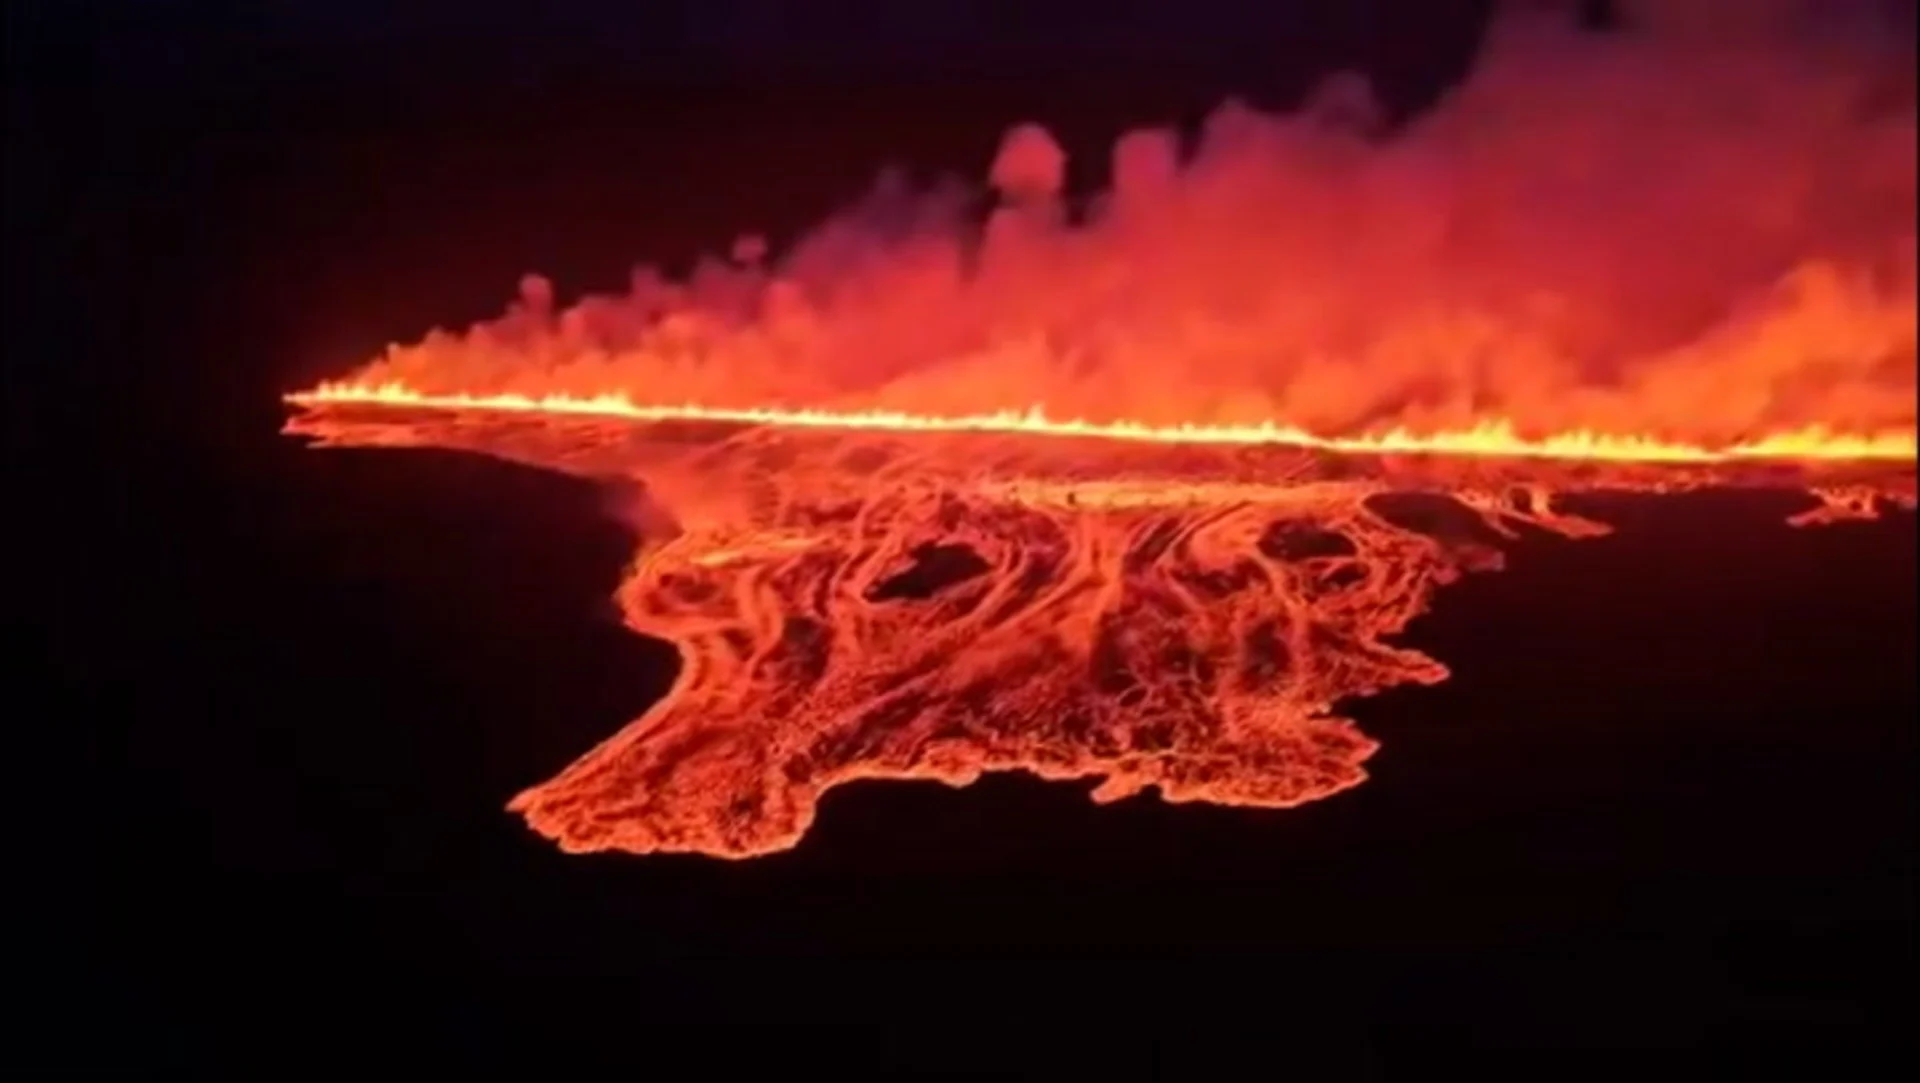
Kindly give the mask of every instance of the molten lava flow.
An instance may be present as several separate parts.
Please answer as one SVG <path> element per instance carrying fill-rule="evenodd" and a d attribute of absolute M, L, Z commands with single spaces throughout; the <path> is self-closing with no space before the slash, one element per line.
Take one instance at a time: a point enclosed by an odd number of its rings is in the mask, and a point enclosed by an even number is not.
<path fill-rule="evenodd" d="M 1063 196 L 1064 154 L 1039 127 L 1016 128 L 991 169 L 999 204 L 982 223 L 964 192 L 915 193 L 896 175 L 771 264 L 755 238 L 676 283 L 642 269 L 627 292 L 556 311 L 550 284 L 531 276 L 504 317 L 389 351 L 347 378 L 297 395 L 290 429 L 328 444 L 457 447 L 621 482 L 643 549 L 619 595 L 630 626 L 676 643 L 686 664 L 663 703 L 512 806 L 566 848 L 752 855 L 793 845 L 827 788 L 860 777 L 925 777 L 963 783 L 990 769 L 1100 779 L 1098 799 L 1155 787 L 1168 799 L 1288 806 L 1354 786 L 1374 745 L 1335 712 L 1341 700 L 1446 675 L 1437 661 L 1387 644 L 1450 578 L 1500 562 L 1494 543 L 1517 522 L 1573 536 L 1606 530 L 1555 507 L 1561 493 L 1734 484 L 1804 490 L 1820 497 L 1801 525 L 1862 516 L 1915 500 L 1916 182 L 1911 36 L 1845 20 L 1854 4 L 1745 0 L 1712 21 L 1689 16 L 1712 0 L 1628 4 L 1632 32 L 1587 37 L 1531 10 L 1499 19 L 1477 72 L 1437 107 L 1387 135 L 1365 86 L 1339 80 L 1292 117 L 1223 106 L 1189 156 L 1171 132 L 1134 132 L 1114 149 L 1112 190 L 1085 202 Z M 1451 509 L 1437 533 L 1399 526 L 1386 505 L 1411 493 Z"/>
<path fill-rule="evenodd" d="M 1096 800 L 1113 800 L 1153 786 L 1167 799 L 1287 807 L 1358 784 L 1376 744 L 1334 711 L 1338 702 L 1402 683 L 1443 680 L 1439 662 L 1383 641 L 1425 609 L 1435 588 L 1465 571 L 1498 567 L 1497 539 L 1519 522 L 1578 537 L 1606 527 L 1555 510 L 1554 493 L 1592 488 L 1671 489 L 1726 483 L 1813 489 L 1824 497 L 1808 520 L 1873 513 L 1876 498 L 1913 502 L 1912 462 L 1781 460 L 1630 462 L 1462 455 L 1351 455 L 1298 446 L 1108 440 L 1078 435 L 658 423 L 598 414 L 319 399 L 306 401 L 289 428 L 333 444 L 450 446 L 596 477 L 635 476 L 645 491 L 629 510 L 644 547 L 618 597 L 630 628 L 675 643 L 684 667 L 665 700 L 561 774 L 513 800 L 532 825 L 570 850 L 690 851 L 737 858 L 788 848 L 804 833 L 825 790 L 861 778 L 928 778 L 964 785 L 984 771 L 1022 769 L 1050 778 L 1100 777 Z M 1409 492 L 1451 500 L 1455 520 L 1431 535 L 1395 524 L 1379 503 Z"/>

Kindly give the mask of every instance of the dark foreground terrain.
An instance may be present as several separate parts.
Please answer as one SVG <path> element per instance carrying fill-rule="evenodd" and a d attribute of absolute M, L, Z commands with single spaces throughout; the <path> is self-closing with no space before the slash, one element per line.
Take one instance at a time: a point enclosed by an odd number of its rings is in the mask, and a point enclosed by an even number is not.
<path fill-rule="evenodd" d="M 133 759 L 166 782 L 167 839 L 141 880 L 174 949 L 203 962 L 241 928 L 255 930 L 241 970 L 348 966 L 469 972 L 667 975 L 696 997 L 715 958 L 774 968 L 773 959 L 1087 954 L 1115 959 L 1214 954 L 1240 968 L 1364 984 L 1414 973 L 1442 983 L 1491 967 L 1541 967 L 1551 989 L 1702 1025 L 1739 1018 L 1862 1020 L 1891 1015 L 1913 962 L 1914 517 L 1805 530 L 1781 525 L 1794 499 L 1743 492 L 1590 502 L 1621 530 L 1601 540 L 1534 539 L 1513 548 L 1509 570 L 1456 584 L 1405 638 L 1453 667 L 1454 680 L 1354 704 L 1363 729 L 1385 741 L 1361 789 L 1289 812 L 1167 806 L 1151 798 L 1096 808 L 1079 787 L 1005 775 L 957 792 L 936 784 L 871 783 L 834 791 L 799 850 L 751 862 L 562 855 L 501 809 L 516 790 L 543 779 L 645 708 L 672 678 L 672 650 L 621 630 L 607 602 L 630 544 L 585 484 L 448 452 L 282 451 L 243 502 L 197 509 L 202 565 L 175 585 L 221 592 L 154 613 L 156 642 L 121 661 L 178 713 L 136 732 Z"/>

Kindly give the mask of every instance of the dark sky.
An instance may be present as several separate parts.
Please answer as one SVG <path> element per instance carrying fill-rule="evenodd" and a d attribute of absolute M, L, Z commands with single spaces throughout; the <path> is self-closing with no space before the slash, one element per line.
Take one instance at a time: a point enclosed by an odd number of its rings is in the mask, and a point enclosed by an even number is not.
<path fill-rule="evenodd" d="M 1120 131 L 1142 124 L 1194 121 L 1230 93 L 1267 108 L 1286 105 L 1332 68 L 1363 67 L 1382 77 L 1390 96 L 1417 99 L 1437 90 L 1467 65 L 1490 0 L 608 0 L 455 2 L 451 0 L 23 0 L 3 6 L 10 204 L 36 213 L 9 218 L 11 276 L 53 296 L 18 306 L 86 311 L 106 292 L 170 320 L 181 304 L 228 311 L 181 261 L 228 267 L 246 262 L 226 249 L 275 247 L 269 280 L 326 273 L 327 254 L 310 250 L 290 268 L 270 223 L 324 219 L 337 207 L 390 204 L 389 224 L 352 247 L 385 238 L 404 252 L 448 251 L 448 237 L 472 238 L 473 291 L 493 303 L 501 283 L 532 267 L 604 285 L 641 254 L 673 264 L 745 227 L 788 231 L 851 198 L 883 163 L 974 173 L 1008 124 L 1039 119 L 1093 161 Z M 461 318 L 476 303 L 420 294 L 402 323 Z M 584 255 L 554 241 L 555 217 L 572 208 L 594 227 L 575 231 L 598 247 Z M 670 200 L 677 213 L 630 238 L 603 228 Z M 662 176 L 637 164 L 668 156 L 700 185 Z M 380 296 L 355 274 L 338 273 L 337 293 Z M 752 165 L 780 162 L 782 185 L 758 184 Z M 514 223 L 526 237 L 477 239 Z M 540 202 L 543 216 L 508 208 L 515 200 Z M 433 192 L 410 202 L 409 184 Z M 126 301 L 119 324 L 138 322 Z M 441 268 L 421 280 L 449 281 Z"/>
<path fill-rule="evenodd" d="M 1287 57 L 1418 53 L 1434 39 L 1478 22 L 1489 4 L 1470 0 L 1051 0 L 1039 4 L 1008 0 L 684 0 L 456 3 L 445 0 L 390 5 L 372 0 L 271 0 L 245 4 L 215 0 L 28 0 L 8 7 L 10 52 L 32 64 L 60 54 L 60 67 L 91 66 L 119 81 L 174 82 L 318 63 L 370 77 L 398 66 L 479 66 L 519 80 L 648 71 L 673 79 L 1039 78 L 1084 65 L 1107 71 L 1253 67 Z"/>

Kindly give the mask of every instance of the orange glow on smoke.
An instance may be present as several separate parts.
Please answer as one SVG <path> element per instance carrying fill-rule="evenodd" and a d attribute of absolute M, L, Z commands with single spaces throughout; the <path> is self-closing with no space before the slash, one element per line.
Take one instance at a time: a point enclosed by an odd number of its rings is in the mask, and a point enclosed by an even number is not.
<path fill-rule="evenodd" d="M 1389 642 L 1460 574 L 1498 567 L 1516 523 L 1579 538 L 1608 530 L 1562 508 L 1571 493 L 1739 485 L 1810 491 L 1819 504 L 1791 521 L 1806 526 L 1914 506 L 1916 444 L 1916 147 L 1910 34 L 1815 33 L 1793 20 L 1850 6 L 1745 0 L 1703 19 L 1714 0 L 1624 2 L 1631 31 L 1584 36 L 1537 9 L 1498 18 L 1474 74 L 1434 109 L 1387 135 L 1364 85 L 1338 78 L 1291 116 L 1223 105 L 1188 152 L 1173 131 L 1133 131 L 1113 148 L 1111 189 L 1084 201 L 1064 195 L 1065 154 L 1039 126 L 1014 128 L 988 173 L 998 201 L 983 218 L 970 194 L 886 175 L 869 196 L 780 252 L 751 236 L 679 281 L 641 267 L 625 291 L 558 306 L 550 282 L 530 275 L 501 317 L 391 348 L 343 378 L 295 395 L 288 430 L 327 445 L 448 446 L 606 480 L 641 549 L 617 595 L 628 627 L 675 643 L 684 665 L 667 698 L 511 807 L 565 849 L 751 856 L 795 845 L 828 789 L 861 778 L 932 778 L 960 785 L 994 769 L 1097 780 L 1096 801 L 1156 789 L 1165 799 L 1286 808 L 1358 785 L 1376 744 L 1336 712 L 1344 700 L 1447 676 L 1440 662 Z M 1390 504 L 1424 499 L 1432 523 L 1411 526 Z"/>

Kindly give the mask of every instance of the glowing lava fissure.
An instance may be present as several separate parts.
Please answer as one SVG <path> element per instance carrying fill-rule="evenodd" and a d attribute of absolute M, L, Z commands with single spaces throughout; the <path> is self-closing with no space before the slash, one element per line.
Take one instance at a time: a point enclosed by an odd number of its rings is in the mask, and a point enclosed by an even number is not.
<path fill-rule="evenodd" d="M 617 596 L 629 626 L 677 645 L 685 664 L 664 701 L 511 807 L 565 849 L 754 856 L 794 845 L 830 787 L 865 777 L 968 781 L 991 769 L 1100 780 L 1096 800 L 1156 789 L 1164 798 L 1283 808 L 1357 785 L 1376 745 L 1337 713 L 1339 703 L 1395 685 L 1444 679 L 1441 663 L 1389 642 L 1457 575 L 1500 565 L 1499 540 L 1522 524 L 1574 537 L 1607 531 L 1555 505 L 1568 492 L 1738 485 L 1803 490 L 1820 499 L 1796 524 L 1868 516 L 1915 500 L 1915 146 L 1911 37 L 1837 19 L 1851 4 L 1750 0 L 1700 21 L 1708 0 L 1629 4 L 1631 32 L 1584 36 L 1532 5 L 1497 20 L 1476 73 L 1430 112 L 1381 139 L 1364 85 L 1340 79 L 1291 117 L 1223 106 L 1188 156 L 1171 132 L 1134 132 L 1115 147 L 1112 190 L 1069 220 L 1062 153 L 1037 126 L 1010 132 L 991 174 L 1001 202 L 982 223 L 952 191 L 912 192 L 896 175 L 770 265 L 756 240 L 674 282 L 642 269 L 627 293 L 555 310 L 549 284 L 531 276 L 504 317 L 389 351 L 343 380 L 296 395 L 289 429 L 324 444 L 460 448 L 615 482 L 642 548 Z M 1412 492 L 1450 508 L 1431 529 L 1406 526 L 1383 503 Z"/>
<path fill-rule="evenodd" d="M 1834 433 L 1817 424 L 1715 447 L 1639 434 L 1616 435 L 1582 430 L 1527 438 L 1507 420 L 1486 421 L 1466 429 L 1421 433 L 1397 427 L 1375 435 L 1327 436 L 1271 421 L 1249 424 L 1157 424 L 1128 420 L 1051 419 L 1042 407 L 957 416 L 897 412 L 637 404 L 621 392 L 591 396 L 446 393 L 430 395 L 399 384 L 325 383 L 287 398 L 293 404 L 366 404 L 440 410 L 488 410 L 541 414 L 569 414 L 659 422 L 682 421 L 861 431 L 1012 433 L 1170 444 L 1273 444 L 1361 454 L 1433 454 L 1645 462 L 1707 463 L 1742 459 L 1912 461 L 1916 456 L 1916 434 L 1912 429 L 1861 434 Z"/>

